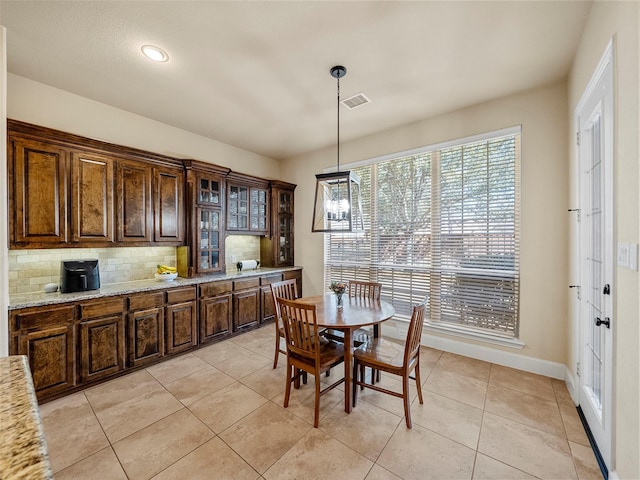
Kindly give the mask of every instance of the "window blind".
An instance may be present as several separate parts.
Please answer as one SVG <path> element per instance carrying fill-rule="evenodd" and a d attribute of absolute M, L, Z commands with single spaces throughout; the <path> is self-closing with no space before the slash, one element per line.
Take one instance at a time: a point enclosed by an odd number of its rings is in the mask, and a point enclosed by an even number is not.
<path fill-rule="evenodd" d="M 352 279 L 382 282 L 382 298 L 393 303 L 398 318 L 410 319 L 412 305 L 429 296 L 427 316 L 430 322 L 489 332 L 502 336 L 518 337 L 519 264 L 519 183 L 520 133 L 487 137 L 479 141 L 454 143 L 441 148 L 427 148 L 353 168 L 361 178 L 365 232 L 325 234 L 325 283 Z"/>

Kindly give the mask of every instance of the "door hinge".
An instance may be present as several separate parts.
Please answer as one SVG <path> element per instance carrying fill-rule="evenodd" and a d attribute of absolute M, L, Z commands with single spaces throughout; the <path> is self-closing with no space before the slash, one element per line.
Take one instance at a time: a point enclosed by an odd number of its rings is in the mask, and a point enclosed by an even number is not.
<path fill-rule="evenodd" d="M 580 210 L 579 208 L 575 208 L 573 209 L 568 209 L 568 212 L 576 212 L 577 217 L 577 221 L 580 222 Z"/>
<path fill-rule="evenodd" d="M 576 289 L 577 299 L 580 300 L 581 298 L 581 289 L 580 285 L 571 285 L 568 287 L 572 289 L 574 288 Z"/>
<path fill-rule="evenodd" d="M 580 363 L 581 362 L 576 362 L 576 374 L 579 378 L 581 376 Z"/>
<path fill-rule="evenodd" d="M 579 147 L 580 145 L 580 131 L 577 131 L 576 134 L 576 143 Z"/>

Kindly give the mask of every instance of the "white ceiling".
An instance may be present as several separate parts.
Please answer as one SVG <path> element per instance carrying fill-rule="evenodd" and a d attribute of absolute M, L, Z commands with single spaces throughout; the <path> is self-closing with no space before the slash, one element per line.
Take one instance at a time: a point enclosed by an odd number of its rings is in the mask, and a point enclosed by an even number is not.
<path fill-rule="evenodd" d="M 341 83 L 341 99 L 362 92 L 373 102 L 352 110 L 341 107 L 340 134 L 342 142 L 527 89 L 559 81 L 567 75 L 592 3 L 579 1 L 410 1 L 55 1 L 0 0 L 0 22 L 7 27 L 8 71 L 106 104 L 280 160 L 336 143 L 336 80 L 328 73 L 332 66 L 342 64 L 348 71 Z M 171 55 L 168 63 L 158 64 L 145 59 L 139 49 L 144 44 L 158 45 Z"/>

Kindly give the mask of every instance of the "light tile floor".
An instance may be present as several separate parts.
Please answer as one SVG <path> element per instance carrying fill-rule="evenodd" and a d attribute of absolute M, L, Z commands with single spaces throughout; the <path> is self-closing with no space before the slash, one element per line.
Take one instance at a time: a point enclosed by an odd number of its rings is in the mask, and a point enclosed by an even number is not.
<path fill-rule="evenodd" d="M 231 479 L 235 480 L 316 479 L 378 480 L 399 479 L 599 479 L 603 478 L 564 382 L 424 347 L 421 354 L 424 405 L 419 405 L 415 385 L 412 389 L 412 430 L 404 425 L 402 400 L 367 389 L 359 393 L 358 403 L 351 414 L 344 413 L 343 390 L 337 388 L 321 398 L 320 428 L 313 428 L 313 379 L 299 390 L 293 390 L 289 408 L 283 408 L 286 360 L 281 355 L 278 369 L 272 369 L 273 329 L 267 326 L 40 406 L 52 465 L 57 480 L 74 479 Z M 400 382 L 388 374 L 381 380 L 386 386 L 400 390 Z M 343 373 L 341 369 L 332 372 L 330 380 Z"/>

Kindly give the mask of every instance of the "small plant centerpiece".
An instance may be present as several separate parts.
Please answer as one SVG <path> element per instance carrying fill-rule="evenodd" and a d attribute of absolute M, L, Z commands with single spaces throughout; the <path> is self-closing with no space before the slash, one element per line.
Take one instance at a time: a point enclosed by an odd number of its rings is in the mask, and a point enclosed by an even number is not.
<path fill-rule="evenodd" d="M 333 281 L 329 288 L 336 296 L 336 303 L 338 307 L 342 307 L 343 303 L 343 296 L 347 288 L 347 284 L 342 282 L 337 282 Z"/>

